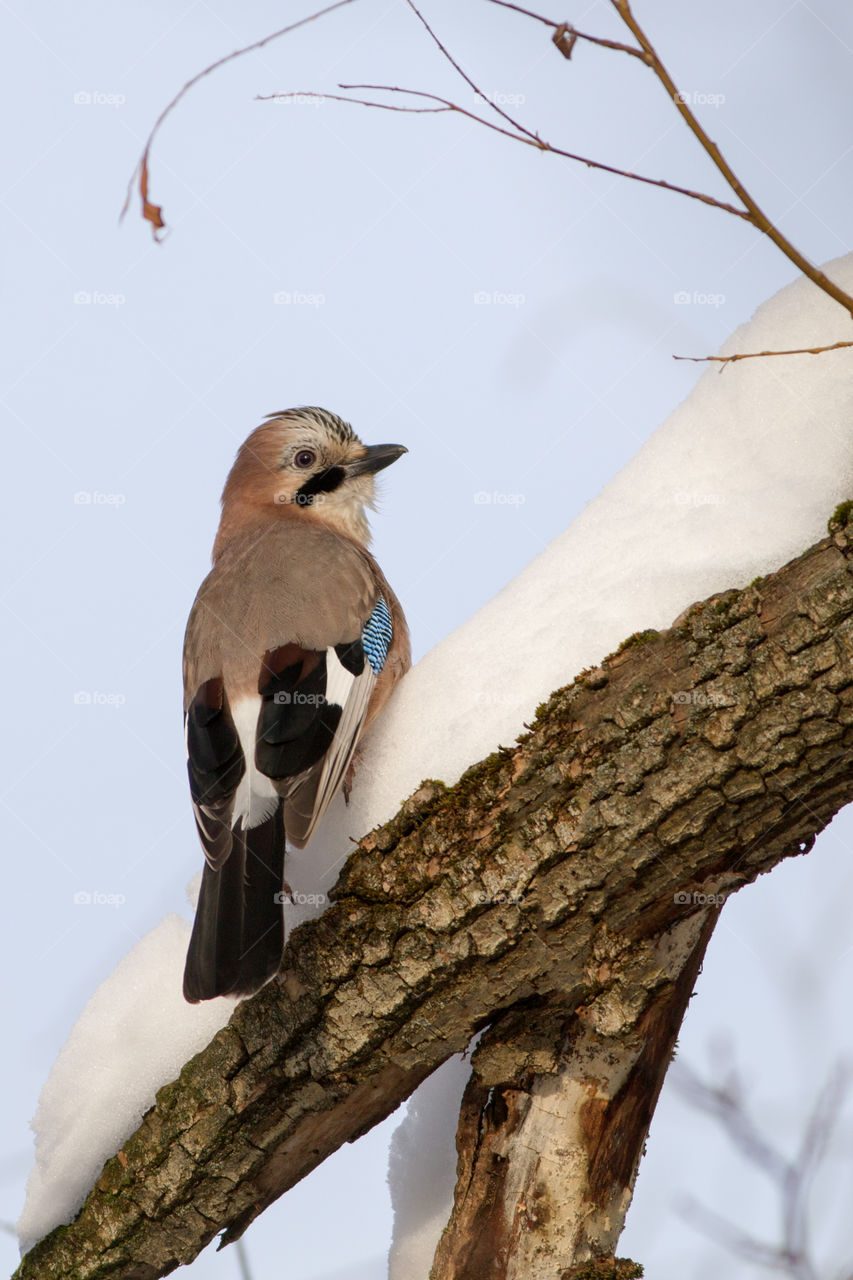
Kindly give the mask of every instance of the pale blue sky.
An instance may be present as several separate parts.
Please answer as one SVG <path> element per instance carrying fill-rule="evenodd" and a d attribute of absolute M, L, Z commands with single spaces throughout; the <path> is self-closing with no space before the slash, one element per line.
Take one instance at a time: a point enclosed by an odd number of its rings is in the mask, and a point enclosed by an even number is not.
<path fill-rule="evenodd" d="M 360 2 L 204 80 L 165 125 L 151 160 L 154 199 L 163 204 L 171 234 L 157 246 L 135 212 L 119 227 L 116 217 L 147 131 L 176 88 L 210 61 L 310 11 L 301 5 L 189 3 L 30 5 L 14 0 L 3 7 L 4 45 L 14 52 L 0 88 L 8 127 L 1 202 L 6 330 L 0 361 L 6 435 L 2 597 L 7 679 L 3 798 L 8 873 L 3 934 L 7 1026 L 18 1036 L 19 1056 L 7 1065 L 0 1217 L 15 1219 L 30 1158 L 28 1123 L 47 1072 L 86 998 L 126 950 L 169 911 L 187 911 L 183 888 L 200 863 L 186 792 L 180 719 L 180 647 L 185 616 L 208 563 L 222 483 L 238 444 L 268 411 L 316 402 L 350 419 L 367 441 L 400 440 L 411 454 L 385 477 L 374 548 L 408 611 L 417 656 L 472 613 L 561 531 L 688 391 L 699 372 L 671 355 L 707 353 L 795 272 L 775 248 L 726 214 L 513 144 L 457 117 L 395 115 L 339 105 L 255 103 L 255 94 L 374 80 L 445 92 L 474 105 L 402 2 Z M 697 109 L 739 173 L 797 244 L 818 262 L 848 250 L 853 159 L 849 139 L 853 13 L 844 2 L 636 0 L 637 11 L 684 91 L 714 99 Z M 698 1063 L 717 1028 L 728 1029 L 756 1083 L 756 1106 L 783 1129 L 850 1034 L 828 1011 L 849 985 L 850 817 L 844 814 L 808 859 L 782 869 L 726 906 L 680 1045 Z M 515 101 L 522 120 L 556 144 L 725 196 L 721 185 L 652 76 L 626 57 L 581 47 L 568 64 L 550 45 L 546 29 L 483 3 L 436 0 L 425 11 L 484 91 Z M 389 1123 L 330 1161 L 266 1214 L 245 1238 L 257 1280 L 282 1271 L 304 1280 L 378 1280 L 390 1227 L 383 1165 Z M 718 1275 L 721 1256 L 667 1216 L 697 1142 L 708 1143 L 696 1194 L 744 1198 L 724 1149 L 668 1094 L 652 1136 L 625 1245 L 657 1275 Z M 604 0 L 552 12 L 598 34 L 623 35 Z M 791 1035 L 792 973 L 811 995 L 808 1041 Z M 194 1264 L 197 1278 L 239 1276 L 233 1249 Z M 122 895 L 122 906 L 74 905 L 78 891 Z M 521 495 L 524 501 L 475 503 L 480 493 Z M 3 1237 L 3 1257 L 11 1270 L 17 1249 Z"/>

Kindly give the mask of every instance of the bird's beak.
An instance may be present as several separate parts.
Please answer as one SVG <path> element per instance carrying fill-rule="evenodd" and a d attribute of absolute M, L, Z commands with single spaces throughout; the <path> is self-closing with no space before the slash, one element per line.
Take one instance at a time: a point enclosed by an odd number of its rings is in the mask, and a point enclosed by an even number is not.
<path fill-rule="evenodd" d="M 408 451 L 406 447 L 398 444 L 381 444 L 370 446 L 366 446 L 364 456 L 346 466 L 347 474 L 351 477 L 366 474 L 374 474 L 387 467 Z"/>

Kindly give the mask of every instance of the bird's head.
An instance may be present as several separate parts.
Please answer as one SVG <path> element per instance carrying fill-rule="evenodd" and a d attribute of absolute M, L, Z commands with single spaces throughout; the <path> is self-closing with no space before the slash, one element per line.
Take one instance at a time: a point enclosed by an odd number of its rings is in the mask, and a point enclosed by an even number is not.
<path fill-rule="evenodd" d="M 273 414 L 247 438 L 238 453 L 222 494 L 223 513 L 222 530 L 242 523 L 246 518 L 277 514 L 322 521 L 345 535 L 367 545 L 370 534 L 364 509 L 375 506 L 374 475 L 408 451 L 399 444 L 364 445 L 346 421 L 318 407 L 302 407 Z"/>

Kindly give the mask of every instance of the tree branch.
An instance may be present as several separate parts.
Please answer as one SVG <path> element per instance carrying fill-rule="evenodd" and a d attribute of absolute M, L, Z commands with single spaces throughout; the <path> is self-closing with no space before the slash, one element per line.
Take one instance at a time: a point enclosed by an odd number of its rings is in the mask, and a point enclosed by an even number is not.
<path fill-rule="evenodd" d="M 635 636 L 603 663 L 551 697 L 524 738 L 471 768 L 453 788 L 425 782 L 392 821 L 365 837 L 344 868 L 331 909 L 289 937 L 279 979 L 237 1007 L 228 1026 L 163 1089 L 139 1129 L 108 1164 L 74 1222 L 47 1235 L 22 1261 L 16 1280 L 154 1280 L 193 1258 L 221 1230 L 230 1243 L 272 1202 L 342 1144 L 387 1116 L 431 1072 L 479 1031 L 525 1005 L 535 1010 L 561 1003 L 605 1034 L 632 1074 L 643 1012 L 624 1018 L 626 1042 L 613 1018 L 621 992 L 638 986 L 652 995 L 650 1010 L 673 1000 L 673 970 L 654 956 L 668 935 L 680 934 L 688 960 L 701 942 L 702 919 L 729 894 L 784 858 L 806 850 L 840 807 L 853 797 L 853 528 L 834 522 L 831 536 L 776 573 L 743 590 L 725 591 L 686 611 L 667 632 Z M 610 1130 L 606 1089 L 596 1125 L 614 1134 L 599 1185 L 617 1215 L 625 1210 L 644 1123 Z M 566 1044 L 567 1067 L 585 1075 L 571 1042 Z M 612 1181 L 615 1158 L 623 1184 Z"/>

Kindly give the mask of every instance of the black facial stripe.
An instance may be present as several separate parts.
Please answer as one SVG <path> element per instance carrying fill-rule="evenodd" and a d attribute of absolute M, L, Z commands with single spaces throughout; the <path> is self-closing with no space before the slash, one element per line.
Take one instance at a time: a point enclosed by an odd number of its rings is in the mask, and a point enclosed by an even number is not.
<path fill-rule="evenodd" d="M 298 505 L 309 505 L 315 495 L 335 491 L 345 478 L 345 473 L 342 467 L 334 466 L 314 476 L 298 489 L 294 499 Z"/>

